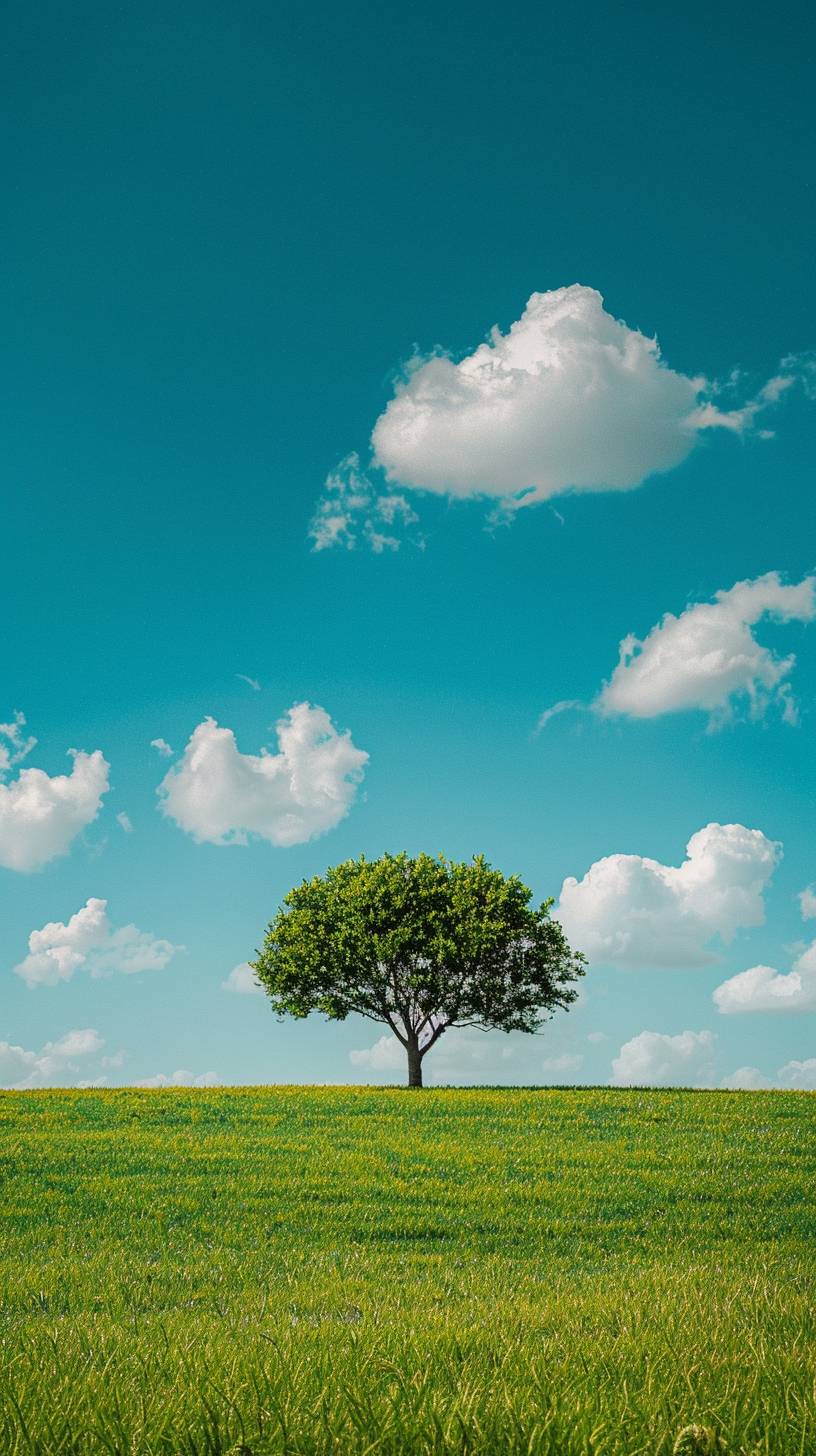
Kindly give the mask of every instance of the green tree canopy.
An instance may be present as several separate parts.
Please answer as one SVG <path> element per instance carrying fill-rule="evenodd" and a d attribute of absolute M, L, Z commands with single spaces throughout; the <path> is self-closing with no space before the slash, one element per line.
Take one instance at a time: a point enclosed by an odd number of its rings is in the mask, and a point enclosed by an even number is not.
<path fill-rule="evenodd" d="M 412 859 L 405 854 L 347 861 L 289 891 L 252 966 L 278 1014 L 303 1018 L 315 1010 L 340 1021 L 353 1012 L 389 1027 L 407 1052 L 409 1086 L 422 1086 L 422 1060 L 447 1028 L 468 1026 L 534 1032 L 558 1009 L 567 1009 L 576 997 L 575 981 L 584 974 L 584 957 L 572 951 L 559 924 L 549 917 L 550 899 L 536 909 L 530 905 L 532 893 L 517 876 L 506 877 L 478 855 L 470 864 L 422 855 Z"/>

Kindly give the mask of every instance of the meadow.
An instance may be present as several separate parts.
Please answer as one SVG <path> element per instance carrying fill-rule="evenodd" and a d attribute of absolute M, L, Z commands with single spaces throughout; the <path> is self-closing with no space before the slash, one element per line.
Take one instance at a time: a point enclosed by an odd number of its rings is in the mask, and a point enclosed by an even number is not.
<path fill-rule="evenodd" d="M 810 1453 L 816 1449 L 816 1100 L 811 1094 L 567 1089 L 430 1089 L 294 1088 L 0 1093 L 0 1452 L 89 1456 L 251 1456 L 333 1452 L 361 1456 L 407 1453 L 525 1453 L 529 1456 L 681 1456 Z"/>

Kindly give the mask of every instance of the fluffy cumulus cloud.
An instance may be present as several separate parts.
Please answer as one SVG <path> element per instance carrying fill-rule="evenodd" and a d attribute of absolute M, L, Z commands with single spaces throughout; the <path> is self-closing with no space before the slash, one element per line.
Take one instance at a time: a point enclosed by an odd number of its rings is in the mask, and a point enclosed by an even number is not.
<path fill-rule="evenodd" d="M 240 963 L 233 968 L 221 984 L 223 990 L 242 995 L 252 995 L 263 994 L 263 989 L 258 981 L 254 971 L 248 963 Z"/>
<path fill-rule="evenodd" d="M 151 1077 L 136 1081 L 133 1085 L 142 1088 L 189 1087 L 208 1087 L 221 1085 L 221 1081 L 215 1073 L 209 1072 L 197 1075 L 185 1069 L 179 1069 L 171 1074 L 158 1073 Z"/>
<path fill-rule="evenodd" d="M 816 940 L 801 953 L 789 972 L 784 973 L 765 965 L 754 966 L 729 978 L 714 990 L 713 1001 L 722 1014 L 734 1014 L 758 1012 L 804 1012 L 816 1010 Z"/>
<path fill-rule="evenodd" d="M 455 498 L 486 497 L 498 501 L 496 519 L 506 518 L 520 507 L 569 491 L 625 491 L 682 463 L 707 430 L 767 437 L 773 432 L 759 427 L 758 417 L 798 381 L 810 392 L 816 370 L 808 358 L 784 359 L 779 372 L 751 398 L 739 400 L 740 371 L 733 371 L 725 388 L 671 369 L 663 359 L 657 342 L 608 313 L 598 291 L 578 284 L 530 296 L 522 315 L 504 335 L 496 326 L 474 352 L 457 362 L 441 350 L 411 359 L 372 434 L 372 472 L 362 469 L 357 454 L 348 455 L 329 476 L 310 528 L 314 549 L 367 544 L 377 551 L 396 549 L 403 531 L 417 520 L 402 491 L 419 490 Z"/>
<path fill-rule="evenodd" d="M 116 973 L 132 974 L 147 970 L 163 969 L 181 947 L 142 931 L 132 924 L 116 929 L 111 926 L 107 914 L 107 900 L 91 899 L 66 922 L 51 922 L 29 935 L 29 954 L 13 969 L 29 986 L 54 985 L 70 979 L 81 968 L 95 978 Z"/>
<path fill-rule="evenodd" d="M 19 1090 L 49 1086 L 90 1085 L 89 1079 L 83 1076 L 82 1060 L 99 1052 L 105 1043 L 95 1029 L 71 1030 L 55 1042 L 49 1042 L 39 1051 L 32 1051 L 5 1041 L 0 1041 L 0 1084 L 3 1088 Z"/>
<path fill-rule="evenodd" d="M 323 708 L 297 703 L 277 725 L 279 752 L 250 755 L 239 752 L 233 732 L 207 717 L 194 731 L 179 762 L 169 770 L 158 790 L 163 812 L 197 841 L 221 845 L 245 843 L 254 835 L 281 847 L 303 843 L 334 828 L 348 812 L 354 800 L 369 755 L 355 746 L 348 731 L 339 733 Z"/>
<path fill-rule="evenodd" d="M 762 620 L 811 622 L 816 616 L 816 577 L 810 576 L 795 585 L 785 585 L 776 571 L 753 580 L 741 581 L 728 590 L 717 592 L 713 602 L 693 604 L 678 616 L 667 613 L 642 641 L 630 635 L 621 642 L 619 663 L 593 706 L 602 714 L 649 718 L 676 711 L 698 709 L 710 713 L 713 724 L 731 715 L 736 702 L 747 699 L 753 716 L 760 716 L 772 700 L 778 703 L 787 722 L 796 722 L 797 711 L 788 680 L 796 661 L 794 655 L 780 656 L 757 640 L 754 630 Z"/>
<path fill-rule="evenodd" d="M 391 482 L 459 498 L 476 495 L 541 500 L 567 490 L 631 490 L 651 475 L 673 469 L 689 455 L 702 432 L 716 427 L 740 434 L 750 429 L 760 408 L 775 402 L 794 376 L 777 375 L 754 401 L 737 409 L 720 409 L 706 381 L 671 370 L 662 359 L 658 343 L 606 312 L 601 295 L 592 288 L 575 285 L 531 296 L 522 315 L 504 335 L 494 326 L 487 341 L 458 363 L 442 354 L 413 362 L 371 435 L 375 458 Z"/>
<path fill-rule="evenodd" d="M 713 1080 L 717 1037 L 709 1031 L 685 1031 L 675 1036 L 651 1031 L 644 1031 L 625 1043 L 612 1063 L 613 1085 L 671 1086 L 676 1085 L 711 1086 Z"/>
<path fill-rule="evenodd" d="M 582 879 L 565 878 L 556 914 L 572 943 L 596 963 L 621 966 L 664 968 L 700 966 L 717 958 L 709 946 L 715 938 L 728 943 L 739 929 L 760 925 L 764 919 L 764 892 L 782 851 L 760 831 L 735 824 L 711 823 L 691 836 L 682 865 L 673 867 L 638 855 L 614 854 L 593 863 Z"/>
<path fill-rule="evenodd" d="M 5 782 L 12 771 L 36 746 L 35 738 L 24 736 L 25 718 L 19 713 L 12 723 L 0 724 L 0 866 L 22 872 L 33 871 L 66 852 L 77 835 L 96 818 L 108 786 L 109 765 L 99 750 L 89 753 L 73 749 L 69 751 L 73 762 L 70 774 L 52 776 L 37 768 L 22 768 L 10 782 Z"/>

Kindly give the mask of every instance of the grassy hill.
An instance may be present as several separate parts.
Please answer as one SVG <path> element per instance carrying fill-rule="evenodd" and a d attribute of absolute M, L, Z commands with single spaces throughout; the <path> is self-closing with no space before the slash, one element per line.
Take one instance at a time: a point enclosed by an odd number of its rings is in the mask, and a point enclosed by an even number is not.
<path fill-rule="evenodd" d="M 660 1456 L 671 1453 L 808 1453 L 816 1449 L 816 1099 L 811 1094 L 596 1090 L 267 1089 L 0 1093 L 0 1452 L 269 1456 L 273 1453 L 550 1453 L 554 1456 Z"/>

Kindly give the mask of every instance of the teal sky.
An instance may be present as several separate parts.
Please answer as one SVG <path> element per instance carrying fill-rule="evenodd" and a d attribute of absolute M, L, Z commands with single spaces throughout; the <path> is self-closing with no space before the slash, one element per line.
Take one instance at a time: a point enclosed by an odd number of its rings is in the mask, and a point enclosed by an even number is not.
<path fill-rule="evenodd" d="M 813 20 L 808 8 L 572 6 L 441 4 L 280 7 L 163 4 L 12 7 L 2 68 L 5 127 L 3 506 L 4 624 L 0 664 L 0 747 L 0 1082 L 9 1085 L 209 1076 L 225 1082 L 399 1080 L 368 1024 L 277 1023 L 262 997 L 225 990 L 292 884 L 345 857 L 404 849 L 486 857 L 556 899 L 567 876 L 585 883 L 564 915 L 574 942 L 591 954 L 584 1001 L 536 1039 L 448 1035 L 426 1064 L 451 1081 L 706 1081 L 816 1085 L 816 901 L 798 898 L 816 879 L 814 824 L 816 678 L 814 437 Z M 277 753 L 276 723 L 305 702 L 351 738 L 264 775 L 203 728 L 196 762 L 184 745 L 209 716 L 234 733 L 240 754 Z M 633 662 L 656 666 L 649 685 L 631 672 L 605 697 L 621 644 L 743 582 L 760 584 L 648 642 Z M 564 324 L 535 333 L 527 299 L 572 287 Z M 105 755 L 80 796 L 42 779 L 70 773 L 69 749 Z M 107 920 L 34 939 L 46 924 L 66 924 L 90 900 L 107 900 Z M 355 451 L 364 487 L 324 493 L 324 481 Z M 504 338 L 516 321 L 537 358 L 506 369 Z M 713 833 L 676 878 L 692 835 L 713 823 L 762 834 Z M 716 988 L 758 965 L 770 970 L 712 1000 Z M 455 368 L 487 340 L 484 372 Z M 318 528 L 341 515 L 345 523 L 331 546 Z M 541 499 L 509 509 L 533 485 Z"/>

